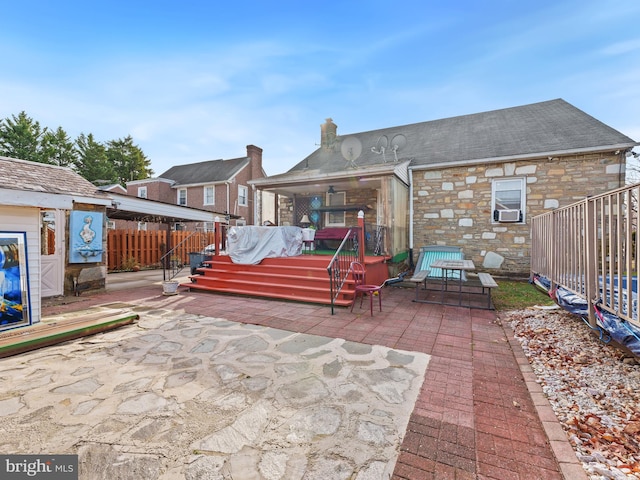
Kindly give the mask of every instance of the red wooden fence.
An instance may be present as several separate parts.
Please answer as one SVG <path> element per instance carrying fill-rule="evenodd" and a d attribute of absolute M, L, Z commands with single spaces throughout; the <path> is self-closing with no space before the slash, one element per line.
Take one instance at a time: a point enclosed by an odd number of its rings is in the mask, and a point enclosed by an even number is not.
<path fill-rule="evenodd" d="M 107 242 L 108 270 L 129 270 L 135 265 L 142 267 L 160 267 L 160 258 L 166 251 L 167 231 L 109 230 Z M 200 252 L 207 246 L 214 243 L 214 232 L 171 231 L 171 247 L 176 249 L 172 258 L 185 264 L 189 264 L 189 252 Z"/>

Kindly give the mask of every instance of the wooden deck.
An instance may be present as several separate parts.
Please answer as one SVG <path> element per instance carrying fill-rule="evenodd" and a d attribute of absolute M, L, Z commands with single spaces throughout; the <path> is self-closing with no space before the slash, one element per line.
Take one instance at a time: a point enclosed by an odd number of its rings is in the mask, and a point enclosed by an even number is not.
<path fill-rule="evenodd" d="M 49 318 L 31 326 L 18 328 L 0 333 L 0 358 L 6 357 L 90 335 L 114 329 L 134 322 L 139 316 L 129 310 L 99 308 L 92 310 L 87 310 L 74 314 Z"/>
<path fill-rule="evenodd" d="M 232 294 L 236 294 L 312 303 L 331 304 L 330 282 L 327 267 L 332 257 L 325 255 L 307 254 L 293 257 L 265 258 L 257 265 L 235 264 L 228 255 L 219 255 L 206 262 L 207 267 L 198 269 L 198 274 L 190 276 L 191 282 L 180 285 L 190 289 Z M 381 284 L 389 277 L 388 268 L 386 262 L 389 258 L 381 256 L 365 256 L 368 283 Z M 343 307 L 351 305 L 354 293 L 354 287 L 352 279 L 348 279 L 335 304 Z"/>

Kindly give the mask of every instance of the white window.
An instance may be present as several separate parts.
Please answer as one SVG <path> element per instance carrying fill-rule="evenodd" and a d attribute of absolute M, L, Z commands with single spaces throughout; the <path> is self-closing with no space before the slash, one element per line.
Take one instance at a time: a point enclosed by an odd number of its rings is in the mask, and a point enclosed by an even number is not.
<path fill-rule="evenodd" d="M 204 222 L 204 232 L 214 232 L 215 230 L 215 223 L 213 222 Z"/>
<path fill-rule="evenodd" d="M 147 231 L 147 222 L 138 222 L 138 231 Z"/>
<path fill-rule="evenodd" d="M 339 210 L 330 211 L 326 213 L 325 218 L 325 226 L 345 226 L 345 211 L 337 209 Z M 345 199 L 346 197 L 345 192 L 336 192 L 331 194 L 327 194 L 326 206 L 331 207 L 340 207 L 345 205 Z"/>
<path fill-rule="evenodd" d="M 115 230 L 116 226 L 115 221 L 111 220 L 107 220 L 107 229 L 110 230 Z"/>
<path fill-rule="evenodd" d="M 492 220 L 495 222 L 523 223 L 525 216 L 526 194 L 526 179 L 522 178 L 512 178 L 508 179 L 497 179 L 492 182 L 492 209 L 493 215 Z"/>
<path fill-rule="evenodd" d="M 204 186 L 203 197 L 203 205 L 214 205 L 215 203 L 215 188 L 212 184 L 208 186 Z"/>
<path fill-rule="evenodd" d="M 178 231 L 182 231 L 186 230 L 186 226 L 182 223 L 178 223 L 180 222 L 173 224 L 173 230 Z"/>
<path fill-rule="evenodd" d="M 244 219 L 237 219 L 236 222 L 236 226 L 246 226 L 246 220 Z"/>
<path fill-rule="evenodd" d="M 247 206 L 248 204 L 248 188 L 245 186 L 239 185 L 238 188 L 238 205 L 241 206 Z"/>
<path fill-rule="evenodd" d="M 177 204 L 180 205 L 187 205 L 187 189 L 185 188 L 181 188 L 177 190 Z"/>
<path fill-rule="evenodd" d="M 138 187 L 138 192 L 137 196 L 140 198 L 147 198 L 147 186 L 140 186 L 142 187 Z"/>

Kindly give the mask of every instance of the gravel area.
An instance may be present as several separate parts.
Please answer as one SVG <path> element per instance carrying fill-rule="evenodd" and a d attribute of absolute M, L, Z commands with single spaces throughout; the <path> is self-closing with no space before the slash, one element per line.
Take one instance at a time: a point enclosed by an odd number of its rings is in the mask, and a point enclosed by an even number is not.
<path fill-rule="evenodd" d="M 637 359 L 612 345 L 603 343 L 593 331 L 577 316 L 560 309 L 551 309 L 542 307 L 507 312 L 500 315 L 502 321 L 511 325 L 548 399 L 586 471 L 590 480 L 613 479 L 640 479 L 640 365 Z"/>

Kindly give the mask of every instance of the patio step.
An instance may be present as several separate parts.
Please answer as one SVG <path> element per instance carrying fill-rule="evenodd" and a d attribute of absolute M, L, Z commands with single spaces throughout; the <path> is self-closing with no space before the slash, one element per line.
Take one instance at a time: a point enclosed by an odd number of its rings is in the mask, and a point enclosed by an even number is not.
<path fill-rule="evenodd" d="M 210 292 L 253 296 L 295 301 L 308 303 L 331 304 L 327 297 L 331 296 L 327 290 L 319 289 L 306 289 L 288 285 L 272 285 L 265 283 L 257 284 L 248 284 L 235 281 L 228 281 L 223 284 L 202 283 L 202 277 L 196 279 L 196 283 L 186 284 L 181 284 L 193 290 L 212 291 Z M 353 296 L 353 291 L 349 292 L 341 292 L 341 298 L 335 299 L 335 305 L 347 307 L 351 305 Z"/>
<path fill-rule="evenodd" d="M 246 295 L 331 305 L 331 287 L 327 267 L 331 257 L 324 256 L 302 255 L 296 257 L 268 258 L 255 265 L 234 264 L 228 256 L 217 256 L 203 263 L 207 266 L 196 270 L 200 274 L 190 276 L 191 282 L 181 284 L 190 289 L 232 294 Z M 354 294 L 354 285 L 351 279 L 347 280 L 334 304 L 340 306 L 351 306 Z"/>

